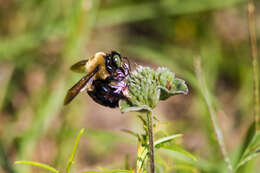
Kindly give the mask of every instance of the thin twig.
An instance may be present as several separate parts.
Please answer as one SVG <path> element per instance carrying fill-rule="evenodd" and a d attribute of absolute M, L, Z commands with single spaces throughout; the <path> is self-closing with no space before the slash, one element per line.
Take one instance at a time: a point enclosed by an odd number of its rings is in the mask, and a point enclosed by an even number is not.
<path fill-rule="evenodd" d="M 153 139 L 153 117 L 152 112 L 148 111 L 147 114 L 148 127 L 149 139 L 149 149 L 150 165 L 150 170 L 151 172 L 149 173 L 153 173 L 155 172 L 154 161 L 154 146 L 153 142 L 154 144 Z"/>
<path fill-rule="evenodd" d="M 256 36 L 255 21 L 255 17 L 254 12 L 255 14 L 255 8 L 253 0 L 248 0 L 248 17 L 249 31 L 251 48 L 252 62 L 253 70 L 253 74 L 254 92 L 254 108 L 255 126 L 256 130 L 259 130 L 260 128 L 259 105 L 259 79 L 258 72 L 259 74 L 258 60 L 258 56 L 257 43 Z"/>
<path fill-rule="evenodd" d="M 223 135 L 217 121 L 216 112 L 214 108 L 213 109 L 213 105 L 210 94 L 207 88 L 206 83 L 203 76 L 200 60 L 198 57 L 197 59 L 195 59 L 194 65 L 196 73 L 196 75 L 199 81 L 199 85 L 201 89 L 202 94 L 206 102 L 209 112 L 211 120 L 213 124 L 214 130 L 217 140 L 219 146 L 222 154 L 227 165 L 228 169 L 230 173 L 233 171 L 233 167 L 231 163 L 230 159 L 228 155 L 224 141 Z"/>

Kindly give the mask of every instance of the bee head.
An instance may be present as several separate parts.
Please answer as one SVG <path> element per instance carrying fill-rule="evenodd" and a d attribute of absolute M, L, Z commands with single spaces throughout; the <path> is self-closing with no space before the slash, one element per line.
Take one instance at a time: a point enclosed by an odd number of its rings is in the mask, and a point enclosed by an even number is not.
<path fill-rule="evenodd" d="M 112 51 L 111 53 L 106 55 L 106 67 L 109 72 L 110 73 L 112 74 L 113 73 L 119 68 L 121 67 L 122 63 L 122 61 L 120 53 L 119 53 L 116 51 Z"/>
<path fill-rule="evenodd" d="M 127 57 L 121 57 L 120 53 L 116 51 L 112 51 L 111 53 L 107 54 L 106 54 L 105 58 L 106 63 L 106 67 L 107 71 L 111 74 L 115 74 L 116 70 L 117 72 L 119 68 L 121 72 L 122 72 L 124 76 L 127 76 L 129 73 L 130 66 L 129 61 Z"/>
<path fill-rule="evenodd" d="M 115 68 L 120 68 L 121 66 L 121 56 L 119 52 L 113 51 L 111 53 L 111 59 L 113 66 L 117 67 Z"/>

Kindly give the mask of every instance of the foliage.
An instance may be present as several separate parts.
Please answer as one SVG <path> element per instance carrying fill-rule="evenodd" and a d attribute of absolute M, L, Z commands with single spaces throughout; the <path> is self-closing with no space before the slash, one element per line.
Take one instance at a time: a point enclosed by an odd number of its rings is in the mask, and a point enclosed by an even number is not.
<path fill-rule="evenodd" d="M 79 142 L 80 139 L 83 133 L 84 133 L 84 129 L 81 129 L 79 133 L 75 142 L 71 156 L 69 160 L 68 161 L 66 168 L 66 173 L 70 173 L 71 167 L 73 163 L 75 158 L 76 152 Z M 15 164 L 22 164 L 34 166 L 39 167 L 46 170 L 55 173 L 57 173 L 62 172 L 48 165 L 42 163 L 31 161 L 16 161 Z M 110 173 L 133 173 L 133 171 L 127 170 L 107 170 L 103 172 Z M 83 173 L 100 173 L 102 172 L 92 171 L 87 171 Z"/>
<path fill-rule="evenodd" d="M 157 104 L 159 100 L 165 100 L 174 95 L 181 94 L 188 94 L 188 89 L 184 81 L 180 79 L 174 77 L 174 73 L 170 72 L 167 68 L 159 68 L 155 71 L 149 68 L 150 67 L 145 67 L 139 66 L 128 78 L 129 98 L 120 101 L 120 108 L 122 112 L 138 111 L 142 112 L 143 111 L 151 111 Z"/>
<path fill-rule="evenodd" d="M 215 173 L 227 172 L 227 165 L 222 157 L 211 119 L 208 102 L 217 120 L 234 172 L 241 173 L 257 173 L 259 169 L 258 149 L 259 145 L 259 136 L 253 125 L 253 80 L 251 63 L 246 0 L 162 0 L 158 1 L 152 0 L 103 0 L 71 0 L 59 1 L 47 0 L 41 1 L 29 0 L 24 1 L 6 0 L 0 2 L 0 109 L 0 172 L 9 173 L 30 173 L 34 171 L 27 166 L 13 166 L 13 160 L 39 160 L 50 163 L 58 170 L 65 170 L 64 164 L 69 156 L 74 142 L 73 138 L 79 127 L 88 127 L 88 136 L 83 145 L 79 146 L 79 158 L 75 163 L 75 169 L 80 168 L 97 167 L 101 165 L 112 170 L 120 168 L 124 170 L 124 156 L 129 155 L 128 169 L 136 167 L 135 156 L 132 152 L 132 148 L 136 146 L 137 136 L 132 138 L 125 134 L 118 133 L 121 128 L 134 130 L 136 135 L 140 133 L 134 116 L 123 116 L 117 111 L 109 111 L 95 104 L 83 94 L 74 103 L 65 109 L 62 105 L 62 101 L 67 89 L 81 77 L 76 74 L 68 73 L 70 65 L 79 60 L 87 58 L 99 51 L 108 52 L 113 49 L 118 50 L 131 61 L 133 70 L 135 63 L 150 67 L 165 66 L 183 78 L 189 85 L 189 94 L 185 96 L 177 96 L 164 102 L 159 102 L 155 114 L 161 122 L 156 122 L 155 135 L 156 140 L 174 134 L 183 134 L 183 137 L 166 143 L 159 149 L 155 149 L 157 153 L 155 158 L 157 171 L 185 173 L 190 172 Z M 194 57 L 199 57 L 202 65 L 203 79 L 208 92 L 206 96 L 203 91 L 194 71 Z M 179 152 L 163 148 L 166 144 L 170 148 L 184 148 L 196 155 L 197 162 Z M 259 2 L 255 0 L 255 19 L 259 21 Z M 259 22 L 256 22 L 256 42 L 259 43 Z M 164 128 L 160 132 L 156 128 Z"/>
<path fill-rule="evenodd" d="M 179 152 L 183 154 L 196 160 L 196 158 L 186 151 L 180 147 L 174 146 L 169 146 L 165 147 L 164 144 L 178 137 L 183 136 L 180 134 L 169 136 L 164 137 L 153 142 L 154 138 L 153 134 L 154 132 L 153 128 L 156 128 L 156 125 L 154 125 L 152 111 L 156 106 L 159 100 L 165 100 L 172 96 L 179 94 L 188 94 L 188 88 L 184 81 L 175 77 L 174 73 L 170 72 L 167 68 L 162 68 L 160 67 L 155 71 L 148 67 L 138 66 L 136 70 L 132 72 L 127 79 L 128 87 L 128 98 L 126 99 L 120 100 L 120 109 L 123 113 L 134 111 L 142 113 L 147 114 L 147 117 L 139 116 L 143 124 L 143 128 L 145 133 L 141 135 L 130 131 L 125 131 L 135 136 L 138 140 L 137 151 L 137 155 L 136 172 L 139 173 L 146 172 L 147 163 L 147 159 L 149 154 L 150 164 L 150 172 L 154 172 L 156 162 L 154 162 L 154 146 L 157 150 L 162 147 L 174 151 Z"/>

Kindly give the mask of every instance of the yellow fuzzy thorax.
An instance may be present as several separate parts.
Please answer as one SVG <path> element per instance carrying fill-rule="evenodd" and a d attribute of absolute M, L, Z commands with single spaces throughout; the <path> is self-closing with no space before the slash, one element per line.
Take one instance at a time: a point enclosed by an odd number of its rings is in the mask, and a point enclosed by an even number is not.
<path fill-rule="evenodd" d="M 99 52 L 97 53 L 93 56 L 89 58 L 88 62 L 86 64 L 86 68 L 87 72 L 91 72 L 95 70 L 95 69 L 99 64 L 100 68 L 99 70 L 94 77 L 94 80 L 99 79 L 105 80 L 109 75 L 110 75 L 106 69 L 105 58 L 104 59 L 105 53 L 101 52 Z"/>

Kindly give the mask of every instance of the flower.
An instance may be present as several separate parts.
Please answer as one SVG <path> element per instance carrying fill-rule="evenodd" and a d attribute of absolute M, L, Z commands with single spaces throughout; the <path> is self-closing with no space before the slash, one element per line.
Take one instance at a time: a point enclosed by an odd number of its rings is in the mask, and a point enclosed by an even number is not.
<path fill-rule="evenodd" d="M 184 80 L 175 77 L 174 73 L 173 73 L 168 69 L 164 67 L 159 67 L 156 71 L 148 67 L 138 66 L 136 70 L 129 75 L 126 80 L 127 80 L 128 90 L 128 95 L 127 99 L 122 99 L 119 104 L 121 112 L 138 111 L 152 111 L 160 100 L 165 100 L 172 96 L 179 94 L 188 94 L 188 88 Z"/>

